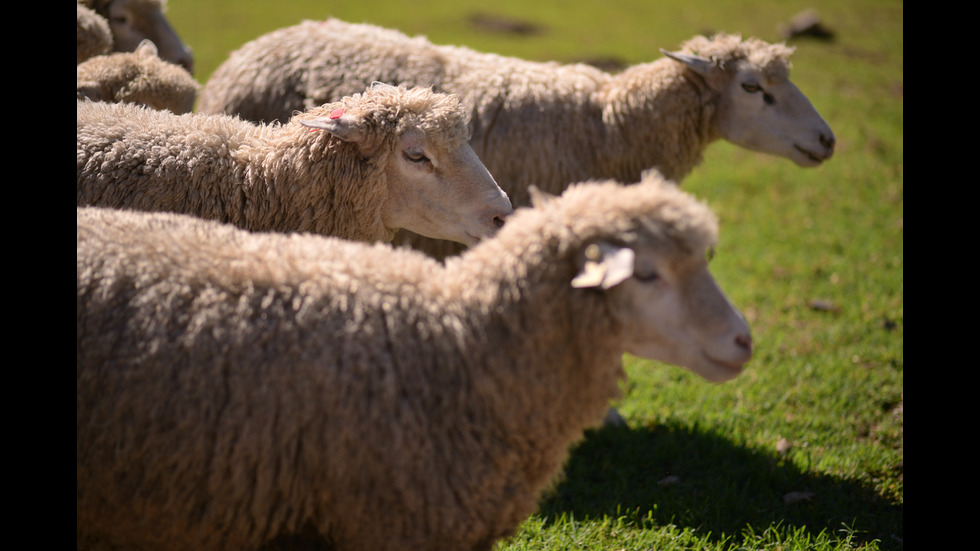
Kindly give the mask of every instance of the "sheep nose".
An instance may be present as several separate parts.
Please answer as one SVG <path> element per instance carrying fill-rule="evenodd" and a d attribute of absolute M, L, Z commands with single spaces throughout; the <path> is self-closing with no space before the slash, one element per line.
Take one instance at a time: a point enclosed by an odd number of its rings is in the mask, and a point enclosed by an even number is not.
<path fill-rule="evenodd" d="M 821 134 L 820 139 L 820 143 L 830 151 L 833 152 L 835 145 L 835 138 L 833 135 L 829 135 Z"/>
<path fill-rule="evenodd" d="M 499 228 L 503 226 L 505 222 L 504 217 L 499 215 L 493 217 L 492 222 L 497 228 Z"/>
<path fill-rule="evenodd" d="M 753 346 L 753 343 L 751 335 L 747 333 L 742 333 L 735 336 L 735 343 L 737 347 L 745 351 L 746 353 L 751 354 Z"/>

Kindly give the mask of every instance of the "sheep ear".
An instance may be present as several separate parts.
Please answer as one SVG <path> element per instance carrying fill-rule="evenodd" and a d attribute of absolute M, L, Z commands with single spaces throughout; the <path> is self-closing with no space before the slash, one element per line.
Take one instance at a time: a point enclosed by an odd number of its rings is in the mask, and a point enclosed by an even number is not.
<path fill-rule="evenodd" d="M 532 207 L 540 207 L 549 203 L 557 198 L 557 196 L 547 193 L 533 184 L 528 187 L 528 190 Z"/>
<path fill-rule="evenodd" d="M 148 57 L 146 56 L 158 57 L 158 50 L 155 44 L 151 40 L 147 39 L 142 39 L 134 51 L 141 56 Z"/>
<path fill-rule="evenodd" d="M 385 88 L 395 88 L 395 86 L 379 81 L 373 81 L 369 87 L 370 89 L 375 90 Z"/>
<path fill-rule="evenodd" d="M 635 254 L 631 248 L 604 242 L 590 244 L 585 250 L 585 262 L 580 272 L 571 282 L 573 288 L 594 288 L 609 289 L 621 283 L 633 275 Z"/>
<path fill-rule="evenodd" d="M 368 133 L 360 123 L 360 120 L 355 116 L 347 114 L 342 114 L 342 110 L 338 109 L 326 117 L 317 117 L 297 120 L 302 125 L 309 128 L 325 131 L 342 140 L 355 143 L 359 145 L 363 151 L 368 145 Z"/>
<path fill-rule="evenodd" d="M 660 51 L 666 56 L 679 62 L 683 63 L 699 74 L 705 76 L 709 74 L 714 67 L 713 63 L 710 59 L 700 56 L 676 52 L 672 52 L 662 49 Z"/>

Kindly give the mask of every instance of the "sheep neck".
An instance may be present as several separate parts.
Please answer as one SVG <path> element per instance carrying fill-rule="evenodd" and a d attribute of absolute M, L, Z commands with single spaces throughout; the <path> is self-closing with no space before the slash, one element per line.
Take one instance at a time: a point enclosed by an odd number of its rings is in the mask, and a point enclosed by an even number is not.
<path fill-rule="evenodd" d="M 701 162 L 705 148 L 718 137 L 712 133 L 715 97 L 702 79 L 673 60 L 662 59 L 657 61 L 633 66 L 612 78 L 596 95 L 597 101 L 603 105 L 603 119 L 608 132 L 607 148 L 605 157 L 609 162 L 604 175 L 627 182 L 637 181 L 644 170 L 655 167 L 668 179 L 680 181 Z"/>
<path fill-rule="evenodd" d="M 377 183 L 384 173 L 377 165 L 378 159 L 364 160 L 355 145 L 343 142 L 322 132 L 314 132 L 291 123 L 264 137 L 262 146 L 251 146 L 244 157 L 244 169 L 245 221 L 248 229 L 255 231 L 278 231 L 307 232 L 361 241 L 391 241 L 395 231 L 385 227 L 381 219 L 381 210 L 387 191 L 386 186 Z"/>
<path fill-rule="evenodd" d="M 621 364 L 622 352 L 613 338 L 604 337 L 618 331 L 602 300 L 592 292 L 573 289 L 565 284 L 572 277 L 563 266 L 569 263 L 554 251 L 530 250 L 510 258 L 500 250 L 488 255 L 486 246 L 480 258 L 494 258 L 493 266 L 466 260 L 470 255 L 464 254 L 461 261 L 450 260 L 448 269 L 468 285 L 466 312 L 480 312 L 480 322 L 473 325 L 486 329 L 471 338 L 483 340 L 476 349 L 490 348 L 507 352 L 479 359 L 489 363 L 483 372 L 486 382 L 480 401 L 491 405 L 502 438 L 511 442 L 511 449 L 523 450 L 521 469 L 532 489 L 540 489 L 560 467 L 567 456 L 568 447 L 583 436 L 584 430 L 600 422 L 611 400 L 619 396 L 618 382 L 623 375 Z"/>

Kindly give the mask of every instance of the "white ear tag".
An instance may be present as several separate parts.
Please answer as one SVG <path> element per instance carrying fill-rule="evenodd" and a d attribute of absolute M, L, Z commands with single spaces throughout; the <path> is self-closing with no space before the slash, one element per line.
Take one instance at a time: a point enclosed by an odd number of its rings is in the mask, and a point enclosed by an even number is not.
<path fill-rule="evenodd" d="M 572 287 L 579 288 L 590 288 L 599 286 L 601 284 L 606 271 L 600 264 L 591 261 L 587 261 L 583 269 L 571 282 Z"/>
<path fill-rule="evenodd" d="M 576 288 L 585 288 L 600 287 L 605 290 L 611 288 L 632 276 L 634 267 L 635 252 L 631 249 L 605 243 L 590 244 L 585 251 L 586 262 L 582 270 L 571 282 L 572 286 Z"/>

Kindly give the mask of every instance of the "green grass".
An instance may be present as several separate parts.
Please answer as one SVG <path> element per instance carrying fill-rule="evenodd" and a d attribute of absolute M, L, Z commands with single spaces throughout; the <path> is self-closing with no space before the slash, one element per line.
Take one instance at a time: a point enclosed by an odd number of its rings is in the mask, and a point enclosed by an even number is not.
<path fill-rule="evenodd" d="M 835 157 L 821 168 L 801 169 L 787 161 L 719 143 L 710 146 L 704 161 L 682 185 L 706 201 L 720 214 L 722 239 L 712 266 L 718 281 L 752 324 L 757 353 L 742 377 L 716 386 L 676 367 L 628 357 L 624 397 L 618 405 L 629 426 L 594 431 L 574 450 L 564 476 L 514 538 L 498 545 L 509 550 L 894 550 L 903 548 L 903 334 L 903 3 L 892 0 L 835 0 L 767 2 L 744 0 L 495 1 L 277 1 L 169 0 L 169 18 L 196 55 L 198 81 L 203 82 L 232 50 L 265 32 L 303 20 L 331 16 L 389 26 L 433 40 L 532 59 L 563 61 L 612 58 L 628 63 L 652 60 L 694 34 L 719 30 L 779 41 L 778 24 L 811 6 L 836 33 L 835 41 L 795 40 L 793 79 L 832 126 L 839 142 Z M 467 21 L 474 12 L 505 16 L 539 25 L 541 33 L 519 36 L 475 30 Z M 783 500 L 793 491 L 810 498 L 791 504 Z"/>

